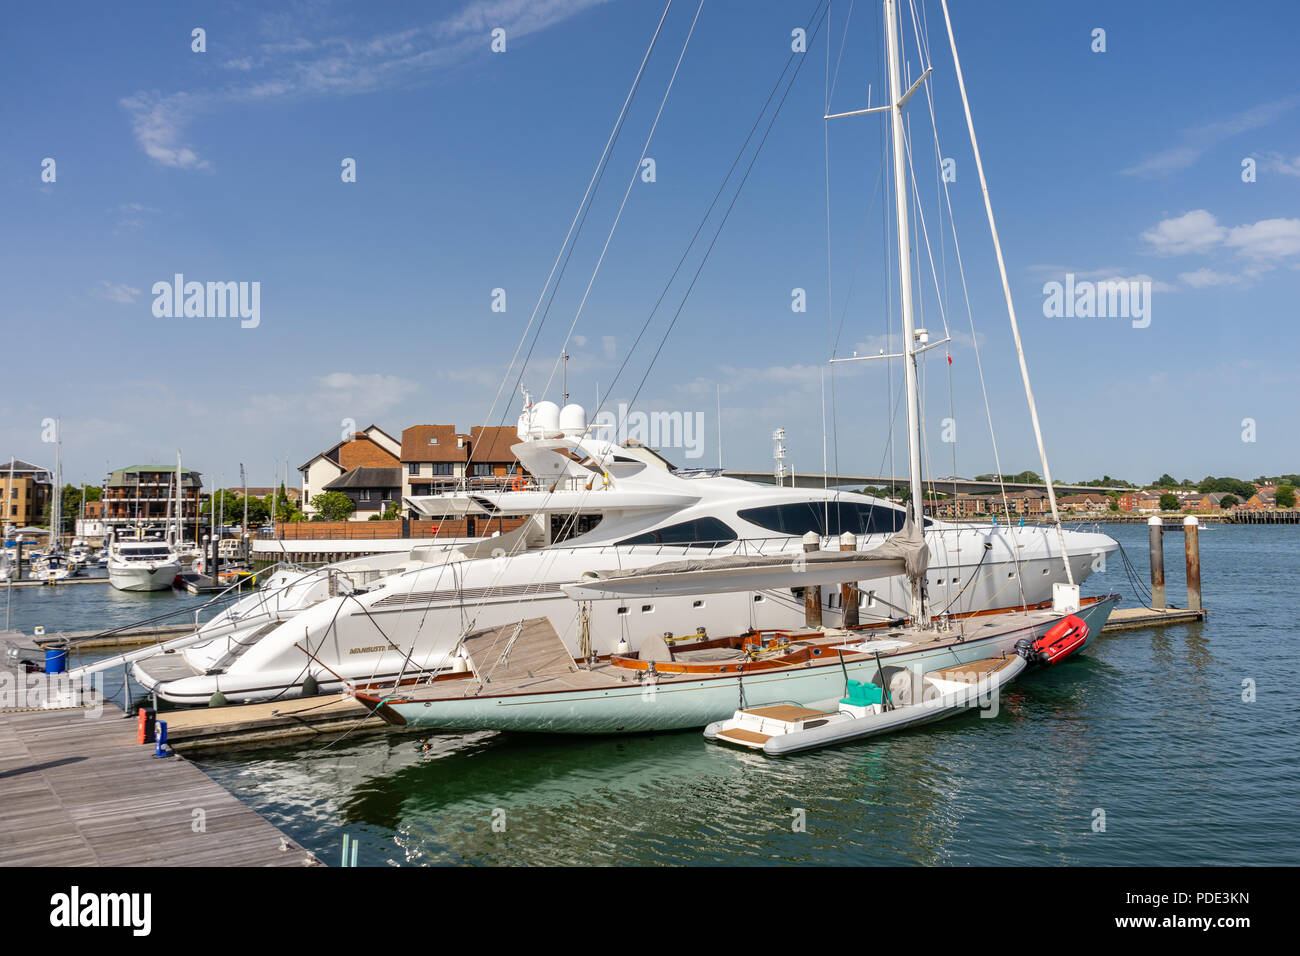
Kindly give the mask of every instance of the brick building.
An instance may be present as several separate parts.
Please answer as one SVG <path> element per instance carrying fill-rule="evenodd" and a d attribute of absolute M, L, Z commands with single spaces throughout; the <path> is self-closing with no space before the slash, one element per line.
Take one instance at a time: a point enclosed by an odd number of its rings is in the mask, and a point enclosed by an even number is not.
<path fill-rule="evenodd" d="M 140 524 L 161 527 L 175 511 L 177 473 L 175 466 L 155 465 L 137 465 L 115 470 L 108 476 L 103 495 L 103 523 L 107 530 Z M 181 473 L 182 514 L 187 536 L 194 536 L 196 518 L 203 501 L 201 476 L 199 472 L 186 470 Z"/>
<path fill-rule="evenodd" d="M 376 425 L 372 424 L 342 440 L 297 468 L 302 476 L 301 501 L 304 514 L 310 516 L 316 512 L 311 505 L 311 498 L 329 489 L 325 487 L 356 468 L 396 468 L 400 466 L 401 443 Z"/>
<path fill-rule="evenodd" d="M 0 525 L 31 526 L 40 520 L 46 506 L 52 500 L 53 482 L 51 473 L 46 469 L 22 460 L 12 459 L 0 466 L 0 499 L 3 503 L 3 516 Z"/>

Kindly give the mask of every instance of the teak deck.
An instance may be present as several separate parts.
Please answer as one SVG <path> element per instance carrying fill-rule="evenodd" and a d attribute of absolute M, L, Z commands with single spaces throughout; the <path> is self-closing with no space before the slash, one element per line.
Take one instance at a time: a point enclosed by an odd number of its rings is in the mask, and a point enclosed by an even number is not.
<path fill-rule="evenodd" d="M 289 866 L 320 865 L 316 858 L 182 757 L 155 758 L 153 746 L 137 744 L 136 721 L 123 718 L 121 709 L 106 703 L 102 715 L 92 719 L 81 709 L 0 711 L 0 866 Z M 13 673 L 0 668 L 5 679 Z"/>

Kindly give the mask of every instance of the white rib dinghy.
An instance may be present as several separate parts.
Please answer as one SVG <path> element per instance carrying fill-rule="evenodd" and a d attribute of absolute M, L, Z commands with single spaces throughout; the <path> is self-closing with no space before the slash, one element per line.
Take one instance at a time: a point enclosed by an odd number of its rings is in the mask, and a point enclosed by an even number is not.
<path fill-rule="evenodd" d="M 994 712 L 1001 689 L 1021 674 L 1029 663 L 1017 652 L 920 674 L 901 666 L 882 667 L 871 682 L 847 680 L 846 693 L 835 711 L 813 709 L 789 702 L 737 710 L 730 719 L 709 724 L 704 731 L 705 738 L 777 756 L 873 737 L 940 720 L 976 707 Z"/>

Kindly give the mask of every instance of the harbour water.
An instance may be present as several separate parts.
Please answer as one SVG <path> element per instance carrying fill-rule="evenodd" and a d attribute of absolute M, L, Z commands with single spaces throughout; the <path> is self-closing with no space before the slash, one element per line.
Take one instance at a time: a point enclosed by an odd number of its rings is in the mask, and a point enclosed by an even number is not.
<path fill-rule="evenodd" d="M 220 783 L 327 862 L 337 862 L 344 833 L 360 841 L 360 865 L 480 864 L 719 864 L 777 862 L 816 864 L 1095 864 L 1099 865 L 1296 864 L 1300 859 L 1300 755 L 1296 753 L 1297 707 L 1283 680 L 1300 637 L 1285 582 L 1300 560 L 1300 537 L 1291 526 L 1204 526 L 1201 541 L 1207 623 L 1107 634 L 1087 654 L 1053 670 L 1032 673 L 1005 693 L 997 718 L 966 716 L 910 733 L 790 758 L 771 759 L 706 743 L 697 731 L 636 737 L 579 738 L 486 734 L 431 736 L 427 752 L 413 735 L 345 737 L 334 742 L 196 755 L 193 759 Z M 14 626 L 74 629 L 130 620 L 202 602 L 189 596 L 125 596 L 86 587 L 14 591 Z M 1118 557 L 1086 584 L 1086 591 L 1116 590 L 1130 607 L 1140 603 Z M 1146 526 L 1112 525 L 1105 528 L 1123 545 L 1146 580 Z M 1169 601 L 1183 605 L 1182 535 L 1165 538 Z"/>

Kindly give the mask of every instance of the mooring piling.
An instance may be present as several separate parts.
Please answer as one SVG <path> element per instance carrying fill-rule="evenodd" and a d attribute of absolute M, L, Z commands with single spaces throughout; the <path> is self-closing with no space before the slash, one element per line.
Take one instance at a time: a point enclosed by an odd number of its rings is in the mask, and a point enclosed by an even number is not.
<path fill-rule="evenodd" d="M 821 589 L 818 584 L 804 587 L 805 624 L 810 628 L 817 628 L 822 627 Z M 805 553 L 818 551 L 820 547 L 820 537 L 816 532 L 810 531 L 803 536 L 803 549 Z"/>
<path fill-rule="evenodd" d="M 1166 606 L 1166 597 L 1164 571 L 1163 538 L 1163 522 L 1161 516 L 1157 515 L 1148 519 L 1152 605 L 1152 609 L 1163 610 Z"/>
<path fill-rule="evenodd" d="M 1199 523 L 1196 516 L 1190 515 L 1184 518 L 1183 525 L 1185 537 L 1185 556 L 1187 587 L 1187 605 L 1189 610 L 1202 611 L 1202 601 L 1199 544 Z"/>
<path fill-rule="evenodd" d="M 841 586 L 842 627 L 856 627 L 859 623 L 858 587 L 855 582 L 845 582 Z M 857 537 L 851 532 L 844 532 L 840 538 L 840 551 L 857 551 Z"/>

